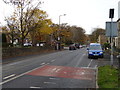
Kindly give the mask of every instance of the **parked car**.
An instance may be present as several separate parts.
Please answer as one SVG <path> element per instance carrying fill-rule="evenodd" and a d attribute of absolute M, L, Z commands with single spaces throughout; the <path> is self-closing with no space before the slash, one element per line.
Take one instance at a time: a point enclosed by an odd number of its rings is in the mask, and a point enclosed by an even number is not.
<path fill-rule="evenodd" d="M 24 46 L 32 46 L 32 44 L 30 43 L 24 43 Z"/>
<path fill-rule="evenodd" d="M 79 49 L 80 47 L 79 48 L 80 44 L 77 43 L 76 42 L 75 47 Z"/>
<path fill-rule="evenodd" d="M 82 44 L 81 46 L 80 44 L 79 48 L 83 48 Z"/>
<path fill-rule="evenodd" d="M 69 46 L 69 50 L 76 50 L 76 48 L 75 44 L 73 44 Z"/>
<path fill-rule="evenodd" d="M 82 45 L 83 48 L 87 46 L 86 45 Z"/>
<path fill-rule="evenodd" d="M 104 57 L 104 53 L 102 49 L 101 44 L 97 43 L 91 43 L 89 46 L 89 48 L 87 48 L 88 52 L 88 58 L 96 57 L 100 57 L 103 58 Z"/>

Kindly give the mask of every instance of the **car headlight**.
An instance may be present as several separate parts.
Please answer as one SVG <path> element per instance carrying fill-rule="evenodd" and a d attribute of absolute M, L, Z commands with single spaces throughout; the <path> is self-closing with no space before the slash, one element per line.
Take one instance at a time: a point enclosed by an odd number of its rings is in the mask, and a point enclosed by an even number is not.
<path fill-rule="evenodd" d="M 100 52 L 100 54 L 103 54 L 103 52 Z"/>
<path fill-rule="evenodd" d="M 89 54 L 92 54 L 92 52 L 89 52 Z"/>

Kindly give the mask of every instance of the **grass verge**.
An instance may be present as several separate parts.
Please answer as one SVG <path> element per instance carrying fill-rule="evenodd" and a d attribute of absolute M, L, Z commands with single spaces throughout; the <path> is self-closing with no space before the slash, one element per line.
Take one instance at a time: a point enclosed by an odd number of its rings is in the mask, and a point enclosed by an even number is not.
<path fill-rule="evenodd" d="M 110 66 L 101 66 L 103 67 L 99 67 L 98 70 L 98 84 L 99 88 L 118 88 L 118 69 L 115 68 Z"/>

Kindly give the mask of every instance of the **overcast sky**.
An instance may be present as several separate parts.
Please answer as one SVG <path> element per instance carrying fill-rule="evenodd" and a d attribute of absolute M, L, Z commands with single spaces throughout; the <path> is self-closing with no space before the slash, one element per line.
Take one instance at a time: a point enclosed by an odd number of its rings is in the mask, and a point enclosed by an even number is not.
<path fill-rule="evenodd" d="M 68 23 L 68 25 L 74 25 L 79 26 L 86 30 L 86 33 L 90 34 L 92 29 L 99 27 L 97 28 L 105 28 L 105 23 L 106 21 L 110 21 L 109 16 L 109 10 L 110 8 L 114 8 L 115 9 L 114 18 L 113 20 L 116 21 L 118 18 L 118 3 L 120 0 L 41 0 L 44 1 L 44 4 L 41 5 L 41 9 L 45 11 L 46 11 L 49 16 L 49 17 L 54 23 L 58 23 L 59 21 L 59 15 L 67 14 L 65 15 L 67 16 L 62 16 L 61 19 L 61 23 Z M 4 24 L 4 16 L 9 16 L 11 14 L 12 10 L 10 7 L 10 6 L 4 4 L 2 0 L 0 0 L 0 7 L 1 5 L 0 12 L 0 20 L 1 24 Z"/>

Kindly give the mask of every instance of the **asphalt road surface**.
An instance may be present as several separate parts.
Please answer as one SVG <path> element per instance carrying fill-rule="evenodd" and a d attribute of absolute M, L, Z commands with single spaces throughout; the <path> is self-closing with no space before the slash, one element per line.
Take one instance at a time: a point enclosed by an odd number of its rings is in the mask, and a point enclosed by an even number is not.
<path fill-rule="evenodd" d="M 2 70 L 2 80 L 3 80 L 0 84 L 1 86 L 2 84 L 2 88 L 96 88 L 96 70 L 97 64 L 98 64 L 96 59 L 88 59 L 87 56 L 87 52 L 86 48 L 81 48 L 83 49 L 73 50 L 66 50 L 52 53 L 38 56 L 25 58 L 25 60 L 18 61 L 3 65 Z"/>

